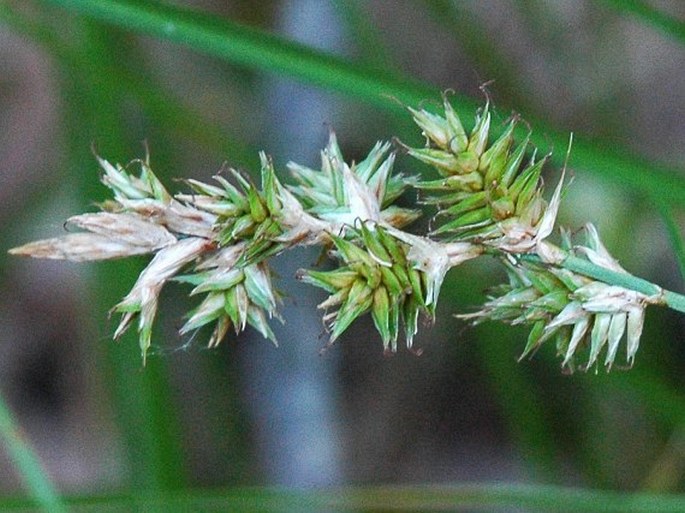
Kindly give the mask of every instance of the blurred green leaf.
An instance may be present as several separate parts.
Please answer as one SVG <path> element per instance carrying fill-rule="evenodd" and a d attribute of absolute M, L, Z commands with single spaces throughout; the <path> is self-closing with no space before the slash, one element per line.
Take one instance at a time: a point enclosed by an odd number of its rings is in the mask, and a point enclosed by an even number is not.
<path fill-rule="evenodd" d="M 168 512 L 276 512 L 296 511 L 301 512 L 339 511 L 390 512 L 505 511 L 520 510 L 561 513 L 590 512 L 615 513 L 661 513 L 682 512 L 685 496 L 679 495 L 636 493 L 624 494 L 615 492 L 562 487 L 496 483 L 482 484 L 392 486 L 378 487 L 353 487 L 317 490 L 288 490 L 273 488 L 254 488 L 223 490 L 190 490 L 139 497 L 125 496 L 88 496 L 69 500 L 70 510 L 75 513 L 99 512 L 142 512 L 158 509 Z M 30 506 L 15 500 L 0 502 L 1 511 L 13 512 L 28 511 Z"/>
<path fill-rule="evenodd" d="M 663 12 L 642 0 L 600 0 L 605 4 L 609 5 L 620 12 L 635 16 L 638 20 L 655 27 L 664 33 L 677 39 L 682 43 L 685 43 L 685 22 L 676 19 Z"/>
<path fill-rule="evenodd" d="M 427 99 L 438 99 L 438 89 L 418 82 L 398 79 L 389 74 L 341 59 L 283 39 L 262 31 L 209 15 L 152 1 L 114 0 L 43 0 L 49 3 L 131 30 L 180 43 L 207 54 L 222 58 L 239 65 L 297 78 L 317 86 L 335 90 L 387 108 L 397 108 L 397 101 L 406 104 L 417 105 Z M 666 201 L 685 203 L 685 181 L 679 171 L 645 161 L 620 148 L 610 149 L 606 146 L 576 136 L 570 165 L 576 168 L 582 168 L 621 186 L 631 188 L 643 194 L 654 194 Z M 540 146 L 567 147 L 568 134 L 550 130 L 540 120 L 528 119 L 531 125 L 537 127 L 531 141 Z M 476 102 L 456 94 L 452 100 L 460 116 L 470 117 L 476 108 Z M 564 154 L 552 158 L 558 166 L 563 163 Z"/>
<path fill-rule="evenodd" d="M 673 208 L 657 199 L 655 199 L 656 204 L 666 228 L 667 234 L 677 262 L 680 270 L 681 280 L 685 280 L 685 243 L 683 239 L 681 228 L 678 224 L 674 216 Z"/>
<path fill-rule="evenodd" d="M 55 488 L 25 436 L 21 431 L 3 397 L 0 394 L 0 437 L 12 460 L 29 493 L 42 510 L 49 513 L 62 513 L 68 511 L 60 500 Z"/>

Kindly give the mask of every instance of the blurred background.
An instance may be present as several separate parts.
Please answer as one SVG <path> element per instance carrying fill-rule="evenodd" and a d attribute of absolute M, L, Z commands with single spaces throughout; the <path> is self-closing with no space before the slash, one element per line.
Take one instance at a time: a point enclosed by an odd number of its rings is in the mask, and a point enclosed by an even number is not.
<path fill-rule="evenodd" d="M 320 355 L 325 339 L 317 307 L 321 294 L 291 279 L 298 268 L 314 266 L 319 254 L 300 250 L 276 258 L 286 324 L 274 325 L 280 348 L 250 332 L 208 351 L 205 332 L 185 339 L 175 333 L 191 303 L 181 285 L 166 286 L 147 367 L 142 369 L 134 333 L 112 343 L 115 320 L 106 314 L 131 287 L 147 259 L 81 264 L 9 258 L 5 250 L 31 240 L 63 234 L 63 221 L 107 198 L 92 151 L 123 164 L 150 151 L 153 169 L 172 191 L 184 190 L 178 178 L 210 179 L 224 163 L 254 173 L 258 168 L 258 150 L 269 152 L 283 176 L 289 159 L 313 168 L 332 128 L 348 161 L 362 159 L 375 141 L 398 137 L 416 145 L 422 142 L 408 115 L 390 98 L 385 108 L 277 75 L 236 66 L 172 43 L 112 28 L 38 1 L 5 1 L 0 4 L 0 217 L 0 390 L 61 493 L 105 493 L 122 490 L 248 485 L 320 486 L 325 485 L 485 481 L 531 482 L 625 490 L 684 491 L 685 479 L 685 317 L 666 310 L 650 309 L 634 369 L 563 376 L 553 347 L 543 347 L 531 361 L 517 362 L 528 332 L 492 324 L 472 328 L 451 316 L 483 302 L 483 291 L 503 278 L 497 267 L 481 260 L 451 271 L 443 288 L 437 323 L 419 331 L 420 357 L 402 351 L 388 359 L 369 319 L 356 323 L 336 346 Z M 682 171 L 685 166 L 685 45 L 655 27 L 599 1 L 488 0 L 482 1 L 401 0 L 396 2 L 295 0 L 262 2 L 199 0 L 173 3 L 264 30 L 398 77 L 407 77 L 484 102 L 480 88 L 485 82 L 500 123 L 514 110 L 560 133 L 575 132 L 596 144 Z M 585 169 L 577 170 L 562 206 L 560 222 L 576 230 L 591 219 L 624 268 L 672 290 L 683 292 L 683 282 L 659 212 L 648 199 Z M 6 453 L 0 449 L 0 493 L 20 496 L 22 486 Z M 649 4 L 683 23 L 685 3 L 675 0 Z M 396 168 L 407 175 L 428 172 L 416 163 L 400 157 Z M 683 236 L 683 209 L 674 211 Z M 549 169 L 548 183 L 556 183 L 557 171 Z"/>

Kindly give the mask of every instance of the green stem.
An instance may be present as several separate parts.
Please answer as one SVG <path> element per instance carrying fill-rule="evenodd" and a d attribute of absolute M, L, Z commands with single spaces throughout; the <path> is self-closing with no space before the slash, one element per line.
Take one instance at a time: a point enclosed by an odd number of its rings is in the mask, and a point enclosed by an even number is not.
<path fill-rule="evenodd" d="M 400 101 L 413 103 L 428 98 L 435 98 L 439 89 L 416 82 L 394 78 L 391 74 L 364 65 L 348 63 L 339 58 L 281 38 L 268 33 L 196 11 L 176 7 L 152 1 L 116 0 L 45 0 L 51 3 L 105 22 L 138 32 L 177 42 L 207 54 L 216 56 L 239 65 L 293 76 L 323 87 L 331 88 L 373 101 L 378 104 L 388 103 L 387 95 L 392 95 Z"/>
<path fill-rule="evenodd" d="M 581 258 L 568 254 L 558 266 L 595 279 L 608 284 L 623 287 L 650 296 L 661 296 L 658 303 L 685 314 L 685 295 L 666 290 L 647 280 L 630 274 L 617 272 L 603 267 Z M 544 264 L 541 258 L 533 253 L 520 256 L 522 260 L 540 264 Z"/>
<path fill-rule="evenodd" d="M 66 507 L 62 504 L 56 491 L 34 451 L 16 423 L 10 410 L 0 394 L 0 436 L 3 440 L 3 444 L 35 502 L 40 505 L 42 510 L 51 513 L 62 513 L 67 511 Z"/>
<path fill-rule="evenodd" d="M 142 372 L 135 369 L 139 362 L 134 351 L 124 351 L 111 343 L 106 349 L 105 362 L 120 424 L 126 445 L 131 485 L 142 493 L 182 487 L 185 480 L 176 413 L 167 379 L 166 361 L 159 360 Z M 73 118 L 70 123 L 74 134 L 69 138 L 74 141 L 82 140 L 84 133 L 108 134 L 99 141 L 110 148 L 111 153 L 123 155 L 129 145 L 121 106 L 123 102 L 114 83 L 102 81 L 97 77 L 106 76 L 109 69 L 121 67 L 128 60 L 120 57 L 118 62 L 112 48 L 119 48 L 119 56 L 123 55 L 117 35 L 88 19 L 83 19 L 79 30 L 83 34 L 80 57 L 70 69 L 69 82 L 65 84 L 65 93 L 69 99 L 79 98 L 82 104 L 72 100 Z M 108 283 L 109 287 L 99 288 L 97 300 L 110 305 L 121 297 L 122 276 L 131 276 L 140 272 L 136 261 L 129 260 L 117 267 L 103 265 L 98 272 L 100 283 Z M 81 173 L 83 197 L 96 197 L 100 184 Z M 83 161 L 85 157 L 76 147 L 73 152 L 76 161 Z"/>

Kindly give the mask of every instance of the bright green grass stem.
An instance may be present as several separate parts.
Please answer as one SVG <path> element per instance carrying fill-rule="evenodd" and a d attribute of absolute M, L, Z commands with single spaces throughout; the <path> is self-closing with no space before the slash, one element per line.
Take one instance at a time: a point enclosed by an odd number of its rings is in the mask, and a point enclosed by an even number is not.
<path fill-rule="evenodd" d="M 682 43 L 685 43 L 685 22 L 681 21 L 650 5 L 649 3 L 642 0 L 603 0 L 604 3 L 624 13 L 635 16 L 639 20 L 651 25 L 663 32 L 677 39 Z"/>
<path fill-rule="evenodd" d="M 34 502 L 40 506 L 41 510 L 50 513 L 66 513 L 67 509 L 61 502 L 54 487 L 49 479 L 40 462 L 26 438 L 17 425 L 10 410 L 0 394 L 0 437 L 4 440 L 3 444 L 24 482 L 25 486 Z"/>
<path fill-rule="evenodd" d="M 604 268 L 586 260 L 572 255 L 568 255 L 559 266 L 610 285 L 620 286 L 650 296 L 661 296 L 661 304 L 679 312 L 685 313 L 685 296 L 674 292 L 663 289 L 657 285 L 642 278 L 637 277 L 627 273 L 621 273 Z M 520 257 L 524 260 L 540 264 L 544 263 L 537 255 L 527 254 Z"/>

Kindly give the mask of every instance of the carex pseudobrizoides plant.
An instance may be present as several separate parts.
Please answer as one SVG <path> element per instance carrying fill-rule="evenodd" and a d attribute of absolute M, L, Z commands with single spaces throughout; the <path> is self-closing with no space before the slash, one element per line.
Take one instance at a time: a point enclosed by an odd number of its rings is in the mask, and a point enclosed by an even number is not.
<path fill-rule="evenodd" d="M 148 352 L 161 289 L 170 279 L 191 285 L 190 295 L 202 297 L 179 331 L 184 335 L 211 324 L 210 346 L 216 346 L 231 329 L 237 334 L 250 326 L 276 343 L 269 319 L 278 318 L 279 295 L 273 284 L 270 259 L 294 246 L 313 245 L 324 247 L 334 265 L 332 270 L 302 269 L 296 278 L 325 290 L 329 295 L 319 306 L 332 345 L 358 317 L 369 313 L 386 352 L 396 352 L 400 336 L 411 350 L 421 317 L 433 320 L 443 280 L 449 270 L 470 259 L 488 255 L 502 262 L 509 282 L 492 288 L 480 310 L 457 316 L 475 324 L 489 320 L 531 326 L 522 357 L 533 354 L 545 341 L 554 341 L 564 369 L 611 368 L 625 339 L 625 361 L 631 366 L 638 348 L 647 305 L 663 305 L 685 312 L 685 298 L 628 274 L 605 249 L 593 224 L 585 225 L 586 241 L 573 243 L 568 231 L 561 229 L 561 245 L 550 243 L 561 199 L 565 170 L 561 172 L 554 190 L 547 200 L 540 175 L 547 159 L 530 146 L 530 134 L 516 141 L 517 116 L 513 116 L 497 138 L 491 136 L 492 117 L 488 102 L 477 114 L 469 131 L 445 97 L 437 110 L 407 108 L 425 138 L 425 147 L 416 148 L 399 143 L 401 153 L 432 168 L 438 178 L 422 179 L 393 172 L 397 153 L 389 143 L 378 142 L 361 162 L 346 162 L 333 133 L 321 155 L 320 170 L 289 162 L 292 184 L 282 184 L 268 155 L 261 153 L 261 184 L 236 170 L 215 176 L 213 184 L 186 179 L 189 192 L 171 195 L 153 173 L 148 159 L 132 161 L 128 166 L 113 165 L 98 156 L 103 181 L 114 197 L 101 205 L 101 211 L 72 217 L 67 222 L 83 231 L 14 248 L 12 254 L 79 261 L 110 259 L 142 254 L 154 255 L 130 291 L 113 309 L 122 316 L 113 337 L 118 338 L 136 321 L 143 362 Z M 436 208 L 429 234 L 415 234 L 406 228 L 422 214 L 421 210 L 397 206 L 396 201 L 408 190 L 419 190 L 420 203 Z"/>

